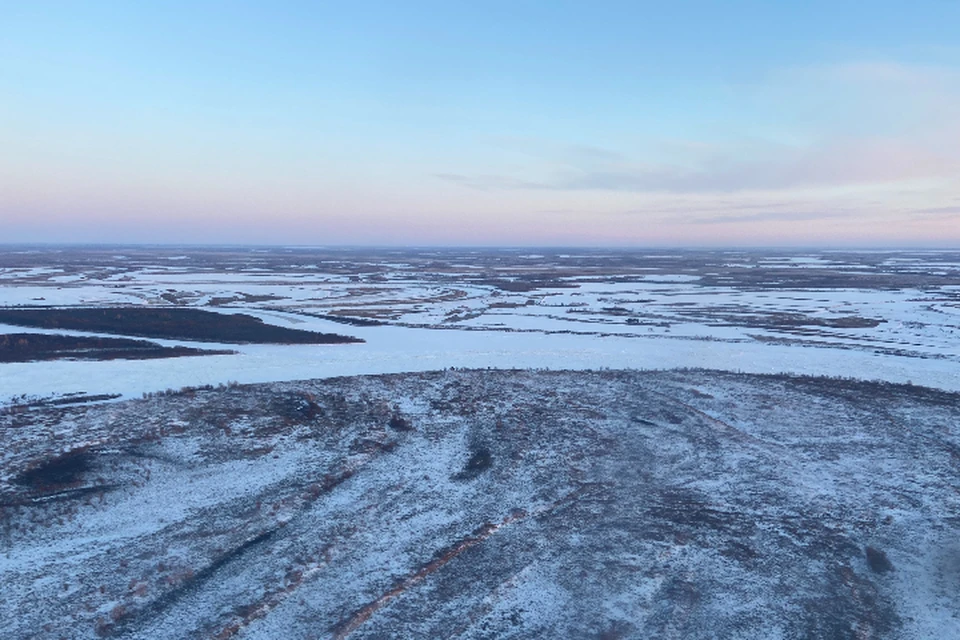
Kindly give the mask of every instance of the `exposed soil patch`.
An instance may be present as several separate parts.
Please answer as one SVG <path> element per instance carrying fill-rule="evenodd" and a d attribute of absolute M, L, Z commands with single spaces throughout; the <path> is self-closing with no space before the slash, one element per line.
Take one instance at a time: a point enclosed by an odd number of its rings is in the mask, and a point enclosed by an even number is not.
<path fill-rule="evenodd" d="M 893 570 L 894 568 L 885 552 L 872 546 L 868 546 L 865 551 L 866 559 L 871 570 L 877 573 L 885 573 Z"/>
<path fill-rule="evenodd" d="M 490 468 L 493 463 L 493 456 L 489 448 L 482 446 L 472 449 L 470 457 L 461 472 L 455 475 L 454 478 L 460 480 L 466 480 L 474 478 Z"/>
<path fill-rule="evenodd" d="M 71 486 L 80 482 L 85 474 L 92 468 L 94 455 L 86 450 L 72 452 L 43 461 L 36 466 L 28 469 L 19 475 L 16 479 L 17 483 L 34 490 L 42 490 L 57 489 Z"/>

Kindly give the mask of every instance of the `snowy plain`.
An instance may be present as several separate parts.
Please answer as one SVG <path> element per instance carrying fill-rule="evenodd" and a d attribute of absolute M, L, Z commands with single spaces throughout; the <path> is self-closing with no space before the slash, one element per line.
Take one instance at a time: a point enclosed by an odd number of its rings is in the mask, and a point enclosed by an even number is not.
<path fill-rule="evenodd" d="M 0 307 L 187 306 L 225 313 L 247 313 L 281 326 L 354 335 L 366 343 L 347 345 L 239 345 L 156 340 L 157 344 L 234 349 L 238 354 L 158 360 L 69 361 L 0 364 L 0 403 L 22 396 L 39 397 L 78 393 L 132 396 L 173 388 L 229 382 L 270 382 L 348 375 L 423 371 L 446 368 L 649 369 L 700 367 L 755 373 L 786 372 L 911 383 L 960 391 L 960 259 L 947 252 L 830 253 L 784 254 L 736 252 L 680 253 L 595 252 L 591 254 L 460 251 L 239 251 L 228 253 L 125 249 L 121 251 L 8 249 L 0 263 Z M 376 320 L 380 326 L 353 326 L 331 321 L 330 316 Z M 0 334 L 43 330 L 0 325 Z"/>

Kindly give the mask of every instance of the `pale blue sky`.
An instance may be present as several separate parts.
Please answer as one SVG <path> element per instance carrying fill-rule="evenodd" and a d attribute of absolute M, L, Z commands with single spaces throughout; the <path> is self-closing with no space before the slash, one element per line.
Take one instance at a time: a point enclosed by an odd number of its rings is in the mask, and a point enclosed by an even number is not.
<path fill-rule="evenodd" d="M 960 243 L 960 2 L 519 2 L 0 2 L 0 215 L 9 241 L 63 241 L 486 244 L 919 244 Z"/>

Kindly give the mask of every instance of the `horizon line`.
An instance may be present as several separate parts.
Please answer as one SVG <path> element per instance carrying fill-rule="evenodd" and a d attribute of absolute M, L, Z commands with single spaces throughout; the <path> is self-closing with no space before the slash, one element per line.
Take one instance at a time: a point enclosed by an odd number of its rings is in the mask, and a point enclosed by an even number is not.
<path fill-rule="evenodd" d="M 768 250 L 823 251 L 960 251 L 960 245 L 909 244 L 897 245 L 867 244 L 787 244 L 699 245 L 695 244 L 621 245 L 485 244 L 476 245 L 462 244 L 360 244 L 346 243 L 324 244 L 250 243 L 178 243 L 168 242 L 152 243 L 130 242 L 11 242 L 0 241 L 0 250 L 15 248 L 49 248 L 93 249 L 100 248 L 177 249 L 250 249 L 285 250 L 532 250 L 555 251 L 559 250 L 600 251 L 720 251 Z"/>

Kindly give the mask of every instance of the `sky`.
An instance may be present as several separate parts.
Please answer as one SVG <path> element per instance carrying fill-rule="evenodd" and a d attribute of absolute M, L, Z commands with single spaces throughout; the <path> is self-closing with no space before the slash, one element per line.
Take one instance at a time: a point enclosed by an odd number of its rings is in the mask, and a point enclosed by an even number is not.
<path fill-rule="evenodd" d="M 0 1 L 0 242 L 353 245 L 666 246 L 960 246 L 960 0 L 700 1 L 363 1 Z"/>

